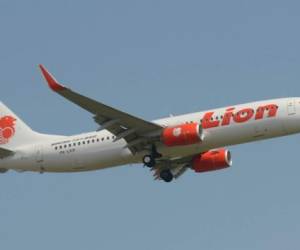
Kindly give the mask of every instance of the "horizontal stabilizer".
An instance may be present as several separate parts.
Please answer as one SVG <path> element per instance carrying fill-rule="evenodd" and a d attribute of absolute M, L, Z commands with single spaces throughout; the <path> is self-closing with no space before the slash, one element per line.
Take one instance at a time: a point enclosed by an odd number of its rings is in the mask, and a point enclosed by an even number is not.
<path fill-rule="evenodd" d="M 1 148 L 0 149 L 0 157 L 1 159 L 14 155 L 15 152 L 7 149 Z"/>

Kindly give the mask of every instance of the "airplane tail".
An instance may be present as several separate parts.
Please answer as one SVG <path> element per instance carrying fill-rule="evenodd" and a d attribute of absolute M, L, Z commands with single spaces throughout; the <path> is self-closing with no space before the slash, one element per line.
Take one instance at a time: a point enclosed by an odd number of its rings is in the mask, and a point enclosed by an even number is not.
<path fill-rule="evenodd" d="M 6 106 L 0 101 L 0 148 L 12 149 L 27 144 L 33 143 L 39 139 L 39 134 L 35 132 L 29 127 L 15 114 Z"/>

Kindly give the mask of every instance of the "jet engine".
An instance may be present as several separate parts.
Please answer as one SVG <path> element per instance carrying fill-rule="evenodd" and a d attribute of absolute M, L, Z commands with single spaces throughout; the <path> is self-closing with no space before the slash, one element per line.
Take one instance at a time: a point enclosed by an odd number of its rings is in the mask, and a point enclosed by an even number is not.
<path fill-rule="evenodd" d="M 185 124 L 173 127 L 168 127 L 164 129 L 161 135 L 161 140 L 163 144 L 169 147 L 178 146 L 184 146 L 198 143 L 202 141 L 203 141 L 204 137 L 203 130 L 200 124 L 196 123 L 188 123 L 190 124 Z"/>
<path fill-rule="evenodd" d="M 224 149 L 220 149 L 218 150 L 212 150 L 201 154 L 196 156 L 192 161 L 192 169 L 196 172 L 200 173 L 201 172 L 205 172 L 218 170 L 226 168 L 231 166 L 232 164 L 231 154 L 229 150 Z"/>

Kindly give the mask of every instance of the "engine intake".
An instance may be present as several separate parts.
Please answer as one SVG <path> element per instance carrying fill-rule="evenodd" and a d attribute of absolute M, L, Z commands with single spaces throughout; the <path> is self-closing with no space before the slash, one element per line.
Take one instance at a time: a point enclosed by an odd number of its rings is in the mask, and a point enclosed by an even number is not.
<path fill-rule="evenodd" d="M 173 127 L 168 127 L 164 129 L 161 136 L 161 140 L 163 144 L 169 147 L 178 146 L 183 146 L 195 144 L 200 142 L 203 141 L 204 137 L 203 130 L 200 124 L 195 123 L 191 123 L 189 124 L 185 124 Z"/>
<path fill-rule="evenodd" d="M 202 154 L 196 156 L 192 161 L 192 168 L 194 171 L 199 173 L 202 172 L 214 171 L 226 168 L 231 166 L 232 164 L 232 160 L 230 151 L 225 149 L 221 149 L 217 150 L 212 150 Z"/>

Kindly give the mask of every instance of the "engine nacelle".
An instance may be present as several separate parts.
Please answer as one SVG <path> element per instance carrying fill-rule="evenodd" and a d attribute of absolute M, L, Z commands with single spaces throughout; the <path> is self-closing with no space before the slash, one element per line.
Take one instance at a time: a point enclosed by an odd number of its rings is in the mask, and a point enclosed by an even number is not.
<path fill-rule="evenodd" d="M 195 123 L 191 123 L 189 124 L 185 124 L 173 127 L 168 127 L 164 129 L 161 136 L 161 140 L 163 144 L 170 147 L 175 146 L 182 146 L 195 144 L 200 142 L 203 141 L 204 137 L 203 130 L 200 124 Z"/>
<path fill-rule="evenodd" d="M 193 161 L 192 162 L 192 169 L 196 172 L 200 173 L 201 172 L 205 172 L 218 170 L 226 168 L 231 166 L 232 164 L 231 154 L 229 150 L 224 149 L 220 149 L 218 150 L 212 150 L 194 157 Z"/>

